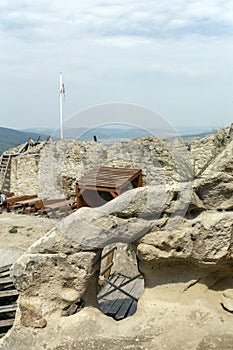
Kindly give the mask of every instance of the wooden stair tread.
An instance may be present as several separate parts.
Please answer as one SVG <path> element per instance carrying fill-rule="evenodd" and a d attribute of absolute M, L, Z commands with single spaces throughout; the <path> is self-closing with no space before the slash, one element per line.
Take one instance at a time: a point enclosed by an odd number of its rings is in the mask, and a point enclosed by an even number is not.
<path fill-rule="evenodd" d="M 0 328 L 12 326 L 14 322 L 14 318 L 10 319 L 4 320 L 0 320 Z"/>
<path fill-rule="evenodd" d="M 13 290 L 8 290 L 0 291 L 0 298 L 8 297 L 13 296 L 18 296 L 18 291 L 15 289 L 11 289 Z"/>
<path fill-rule="evenodd" d="M 17 307 L 16 303 L 15 305 L 6 305 L 0 306 L 0 314 L 12 312 L 15 312 L 17 308 Z"/>

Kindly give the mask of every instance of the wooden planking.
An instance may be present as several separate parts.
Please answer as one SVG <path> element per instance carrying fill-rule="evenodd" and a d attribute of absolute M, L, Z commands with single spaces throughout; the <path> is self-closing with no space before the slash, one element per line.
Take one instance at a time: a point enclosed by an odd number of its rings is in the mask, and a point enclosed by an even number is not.
<path fill-rule="evenodd" d="M 14 288 L 13 282 L 9 275 L 10 275 L 10 269 L 11 265 L 5 265 L 7 266 L 0 267 L 0 289 L 4 289 L 0 291 L 0 319 L 1 317 L 0 324 L 0 331 L 5 333 L 6 329 L 10 328 L 13 324 L 14 322 L 14 318 L 13 318 L 16 312 L 17 307 L 16 303 L 12 301 L 14 296 L 16 297 L 18 296 L 18 292 L 16 289 L 12 289 L 13 287 Z M 10 289 L 6 289 L 8 288 L 12 288 Z M 6 318 L 4 319 L 1 318 Z"/>
<path fill-rule="evenodd" d="M 120 288 L 123 289 L 121 288 L 129 283 L 129 281 L 132 281 L 139 278 L 141 276 L 140 274 L 135 276 L 134 277 L 129 279 L 129 278 L 126 277 L 126 278 L 125 282 L 123 282 Z M 107 292 L 102 294 L 101 296 L 104 297 L 110 293 L 112 291 L 108 292 L 107 290 Z M 110 279 L 107 280 L 111 282 L 114 284 L 112 281 L 112 276 Z M 118 288 L 114 287 L 113 286 L 114 290 Z M 104 286 L 107 287 L 107 284 Z"/>
<path fill-rule="evenodd" d="M 0 298 L 3 298 L 12 296 L 16 296 L 18 295 L 18 291 L 15 289 L 13 290 L 8 290 L 0 291 Z"/>
<path fill-rule="evenodd" d="M 7 209 L 13 208 L 16 203 L 17 202 L 30 199 L 36 198 L 39 196 L 35 195 L 24 195 L 20 196 L 15 196 L 11 197 L 4 201 L 2 202 L 6 205 Z M 16 207 L 20 205 L 19 203 Z"/>
<path fill-rule="evenodd" d="M 58 209 L 64 207 L 69 207 L 71 208 L 70 204 L 71 206 L 71 204 L 69 200 L 62 200 L 64 201 L 60 201 L 48 204 L 46 202 L 44 205 L 45 209 Z"/>
<path fill-rule="evenodd" d="M 24 195 L 20 196 L 16 196 L 10 197 L 10 198 L 6 200 L 7 204 L 13 204 L 20 201 L 25 200 L 36 198 L 39 196 L 36 195 Z"/>
<path fill-rule="evenodd" d="M 0 287 L 1 285 L 10 284 L 11 283 L 12 284 L 13 283 L 11 278 L 9 276 L 8 274 L 8 276 L 0 277 Z"/>
<path fill-rule="evenodd" d="M 115 301 L 115 302 L 112 306 L 108 311 L 108 315 L 116 317 L 116 316 L 119 312 L 119 310 L 122 310 L 121 313 L 122 316 L 119 318 L 124 318 L 125 315 L 128 309 L 134 300 L 129 297 L 124 297 L 124 294 L 119 295 L 119 299 Z M 125 287 L 121 287 L 127 292 L 133 295 L 133 291 L 134 287 L 137 282 L 136 280 L 131 282 L 129 282 Z M 125 306 L 123 309 L 123 305 Z M 127 304 L 127 308 L 126 306 Z"/>
<path fill-rule="evenodd" d="M 11 265 L 6 265 L 8 266 L 1 267 L 0 270 L 0 290 L 5 289 L 11 287 L 13 287 L 13 282 L 11 278 L 10 277 L 10 273 L 9 268 L 10 270 Z"/>
<path fill-rule="evenodd" d="M 0 306 L 0 314 L 12 312 L 15 312 L 17 308 L 17 305 L 15 304 L 11 305 L 6 305 Z"/>
<path fill-rule="evenodd" d="M 136 301 L 129 298 L 125 298 L 124 301 L 121 306 L 118 310 L 115 315 L 115 319 L 118 320 L 125 318 L 128 314 L 129 311 L 133 304 L 134 301 Z M 131 290 L 130 293 L 135 296 L 136 292 L 138 294 L 137 292 L 140 284 L 140 280 L 138 279 L 139 280 L 135 280 Z M 136 309 L 135 310 L 136 312 Z M 132 316 L 132 313 L 131 314 Z"/>
<path fill-rule="evenodd" d="M 115 289 L 114 287 L 109 284 L 106 283 L 104 286 L 104 288 L 103 286 L 98 294 L 97 298 L 100 299 L 108 292 L 114 291 Z M 112 283 L 115 283 L 116 279 L 117 281 L 118 276 L 116 275 L 112 275 L 111 278 Z"/>
<path fill-rule="evenodd" d="M 127 313 L 127 316 L 131 316 L 136 312 L 137 308 L 137 303 L 134 299 Z M 115 318 L 118 319 L 120 318 Z M 119 317 L 118 315 L 117 317 Z"/>
<path fill-rule="evenodd" d="M 66 201 L 68 199 L 64 198 L 58 198 L 56 199 L 44 199 L 43 201 L 44 205 L 48 205 L 57 203 Z"/>
<path fill-rule="evenodd" d="M 9 327 L 13 325 L 14 321 L 14 319 L 9 319 L 5 320 L 0 320 L 0 328 L 7 327 Z"/>
<path fill-rule="evenodd" d="M 39 198 L 31 198 L 33 199 L 28 199 L 20 201 L 15 202 L 15 205 L 29 205 L 34 204 L 38 202 L 42 202 L 43 201 Z"/>
<path fill-rule="evenodd" d="M 97 187 L 110 187 L 114 188 L 119 187 L 135 178 L 140 175 L 141 171 L 140 169 L 113 168 L 102 167 L 97 170 L 93 170 L 91 171 L 80 179 L 77 183 L 77 185 L 82 186 L 93 186 L 93 185 Z"/>
<path fill-rule="evenodd" d="M 12 265 L 11 264 L 9 265 L 5 265 L 7 266 L 0 267 L 0 276 L 1 278 L 1 274 L 4 273 L 8 273 L 9 275 L 9 271 Z"/>
<path fill-rule="evenodd" d="M 137 305 L 137 302 L 133 299 L 127 296 L 117 289 L 113 290 L 115 288 L 107 284 L 102 288 L 101 293 L 98 295 L 99 305 L 100 310 L 104 313 L 118 320 L 122 319 L 135 313 Z M 111 278 L 108 280 L 113 283 L 130 294 L 135 298 L 139 298 L 144 290 L 144 280 L 140 278 L 136 277 L 133 281 L 130 278 L 118 275 L 118 277 L 114 276 L 115 279 Z"/>
<path fill-rule="evenodd" d="M 93 198 L 90 198 L 90 201 L 85 200 L 86 196 L 89 191 L 96 192 L 109 192 L 112 198 L 107 199 L 110 200 L 115 198 L 119 195 L 125 191 L 129 189 L 129 184 L 133 187 L 141 186 L 142 169 L 120 168 L 104 167 L 100 167 L 100 168 L 92 170 L 76 182 L 76 190 L 77 208 L 84 206 L 89 206 L 88 203 L 92 206 L 98 207 L 104 203 Z M 138 184 L 132 182 L 136 179 Z M 85 192 L 85 197 L 84 199 L 83 192 Z"/>
<path fill-rule="evenodd" d="M 99 307 L 102 312 L 106 314 L 108 314 L 109 309 L 111 308 L 116 299 L 118 299 L 119 295 L 119 291 L 116 289 L 112 291 L 113 292 L 109 294 L 102 299 L 99 300 Z M 117 276 L 117 278 L 114 283 L 115 284 L 118 286 L 120 286 L 124 281 L 124 277 L 121 276 Z"/>

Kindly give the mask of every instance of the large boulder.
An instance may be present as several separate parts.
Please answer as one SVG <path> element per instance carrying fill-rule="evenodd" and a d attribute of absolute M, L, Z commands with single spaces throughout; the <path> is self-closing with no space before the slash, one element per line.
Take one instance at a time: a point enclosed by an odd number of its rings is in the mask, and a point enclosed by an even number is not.
<path fill-rule="evenodd" d="M 226 147 L 213 161 L 207 168 L 203 173 L 200 178 L 195 181 L 194 185 L 194 189 L 197 194 L 202 201 L 206 209 L 232 210 L 233 206 L 233 164 L 232 160 L 233 152 L 233 141 L 231 141 Z"/>

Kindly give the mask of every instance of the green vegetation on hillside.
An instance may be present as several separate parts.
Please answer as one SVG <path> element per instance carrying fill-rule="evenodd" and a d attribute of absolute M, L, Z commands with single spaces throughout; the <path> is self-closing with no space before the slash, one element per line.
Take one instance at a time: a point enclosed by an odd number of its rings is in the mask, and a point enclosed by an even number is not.
<path fill-rule="evenodd" d="M 8 149 L 11 148 L 15 147 L 26 142 L 30 136 L 33 140 L 37 140 L 40 136 L 39 134 L 33 133 L 24 132 L 12 129 L 0 127 L 0 154 L 1 154 Z M 44 139 L 48 136 L 42 135 L 41 136 L 42 139 Z"/>

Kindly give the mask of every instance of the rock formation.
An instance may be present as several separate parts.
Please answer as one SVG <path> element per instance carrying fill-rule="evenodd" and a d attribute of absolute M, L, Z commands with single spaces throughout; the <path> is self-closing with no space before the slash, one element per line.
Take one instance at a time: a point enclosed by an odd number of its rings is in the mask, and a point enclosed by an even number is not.
<path fill-rule="evenodd" d="M 57 228 L 52 230 L 30 247 L 27 253 L 16 262 L 12 271 L 13 278 L 20 295 L 15 323 L 0 344 L 0 350 L 70 350 L 77 349 L 82 350 L 110 348 L 114 350 L 120 349 L 209 350 L 230 350 L 233 346 L 232 326 L 233 322 L 233 239 L 233 184 L 233 141 L 229 140 L 194 181 L 191 189 L 189 181 L 180 185 L 172 184 L 168 186 L 149 186 L 129 191 L 100 208 L 82 208 L 63 221 Z M 97 305 L 97 283 L 100 266 L 100 255 L 104 246 L 116 241 L 131 243 L 137 256 L 138 268 L 145 280 L 145 291 L 138 303 L 137 312 L 132 317 L 117 322 L 101 313 Z M 80 306 L 80 311 L 71 315 L 67 312 L 74 302 Z M 181 196 L 188 189 L 188 196 Z"/>

